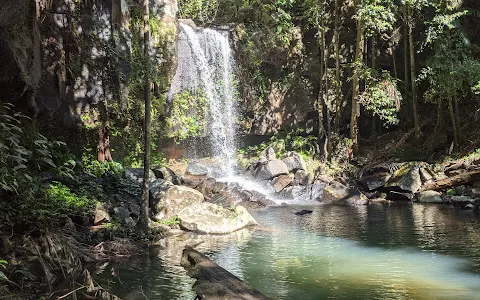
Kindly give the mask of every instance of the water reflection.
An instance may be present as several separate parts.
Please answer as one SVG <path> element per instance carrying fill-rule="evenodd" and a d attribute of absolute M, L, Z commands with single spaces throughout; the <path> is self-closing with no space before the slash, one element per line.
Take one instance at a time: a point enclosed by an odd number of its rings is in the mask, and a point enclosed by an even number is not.
<path fill-rule="evenodd" d="M 425 206 L 421 205 L 399 206 L 377 205 L 358 207 L 320 206 L 308 207 L 314 211 L 311 215 L 297 216 L 292 212 L 307 207 L 275 207 L 252 213 L 260 224 L 255 232 L 244 230 L 229 236 L 206 236 L 189 234 L 167 240 L 161 249 L 148 258 L 129 261 L 128 265 L 119 265 L 122 284 L 111 285 L 124 299 L 138 299 L 130 291 L 141 291 L 151 299 L 193 299 L 193 294 L 190 290 L 193 282 L 178 264 L 184 245 L 202 243 L 197 247 L 214 259 L 217 263 L 243 279 L 253 287 L 276 299 L 478 299 L 480 291 L 480 218 L 474 213 L 437 205 Z"/>

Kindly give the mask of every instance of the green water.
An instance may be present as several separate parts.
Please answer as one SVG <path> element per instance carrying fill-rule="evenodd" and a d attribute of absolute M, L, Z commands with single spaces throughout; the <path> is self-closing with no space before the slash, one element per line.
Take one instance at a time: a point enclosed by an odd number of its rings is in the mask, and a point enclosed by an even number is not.
<path fill-rule="evenodd" d="M 212 237 L 190 234 L 170 239 L 148 256 L 134 259 L 108 266 L 99 281 L 123 299 L 193 299 L 195 295 L 191 291 L 193 280 L 187 277 L 179 262 L 184 245 L 202 242 L 198 247 L 220 265 L 246 281 L 249 285 L 276 299 L 480 299 L 480 217 L 476 213 L 437 205 L 389 206 L 373 205 L 365 207 L 309 206 L 313 211 L 312 215 L 298 216 L 293 214 L 293 207 L 273 207 L 252 213 L 260 225 L 254 230 L 243 230 L 227 237 Z M 307 207 L 294 207 L 302 210 Z"/>

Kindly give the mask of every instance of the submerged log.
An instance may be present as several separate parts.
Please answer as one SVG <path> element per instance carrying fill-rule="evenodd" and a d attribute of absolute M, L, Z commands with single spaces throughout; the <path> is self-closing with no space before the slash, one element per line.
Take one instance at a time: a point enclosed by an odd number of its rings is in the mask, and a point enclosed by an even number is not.
<path fill-rule="evenodd" d="M 194 249 L 190 246 L 186 246 L 182 256 L 181 265 L 186 269 L 189 276 L 197 279 L 196 283 L 192 286 L 197 295 L 197 299 L 206 300 L 222 300 L 226 299 L 233 300 L 265 300 L 269 299 L 258 291 L 251 288 L 238 278 L 218 265 L 207 257 Z"/>
<path fill-rule="evenodd" d="M 426 190 L 439 190 L 453 187 L 477 181 L 480 181 L 480 168 L 469 172 L 467 172 L 454 176 L 443 179 L 428 183 L 423 186 L 421 190 L 425 191 Z"/>

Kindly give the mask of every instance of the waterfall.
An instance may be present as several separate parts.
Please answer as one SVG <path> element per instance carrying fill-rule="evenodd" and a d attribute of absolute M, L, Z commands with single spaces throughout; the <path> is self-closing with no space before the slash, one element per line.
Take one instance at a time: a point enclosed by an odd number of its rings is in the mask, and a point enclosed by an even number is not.
<path fill-rule="evenodd" d="M 209 110 L 207 114 L 207 123 L 205 133 L 210 142 L 211 155 L 220 159 L 226 175 L 232 174 L 235 163 L 235 121 L 236 117 L 234 103 L 233 62 L 232 51 L 229 40 L 229 32 L 203 28 L 195 29 L 180 22 L 180 30 L 178 41 L 178 65 L 168 97 L 170 102 L 175 94 L 185 90 L 203 92 L 208 100 Z"/>

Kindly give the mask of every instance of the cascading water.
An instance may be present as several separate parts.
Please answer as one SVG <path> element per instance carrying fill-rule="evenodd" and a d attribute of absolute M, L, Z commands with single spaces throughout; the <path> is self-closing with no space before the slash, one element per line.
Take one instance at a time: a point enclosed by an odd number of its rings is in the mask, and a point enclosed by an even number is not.
<path fill-rule="evenodd" d="M 204 93 L 209 103 L 209 112 L 207 118 L 207 126 L 205 134 L 210 138 L 212 156 L 221 159 L 224 175 L 232 175 L 235 162 L 235 119 L 233 61 L 228 32 L 202 28 L 195 29 L 181 22 L 178 46 L 178 66 L 169 95 L 169 99 L 173 99 L 173 95 L 184 90 Z"/>

